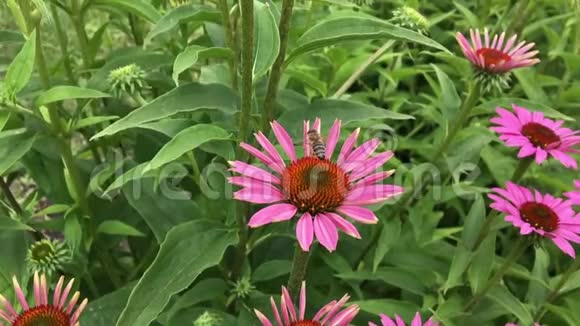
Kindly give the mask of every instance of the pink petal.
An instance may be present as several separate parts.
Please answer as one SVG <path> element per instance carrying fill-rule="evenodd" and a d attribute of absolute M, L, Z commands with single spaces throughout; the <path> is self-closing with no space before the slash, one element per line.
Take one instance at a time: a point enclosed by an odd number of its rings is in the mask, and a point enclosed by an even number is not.
<path fill-rule="evenodd" d="M 328 134 L 326 141 L 326 154 L 325 158 L 329 160 L 332 156 L 335 148 L 339 139 L 341 127 L 341 120 L 336 119 Z"/>
<path fill-rule="evenodd" d="M 280 184 L 280 179 L 269 172 L 263 169 L 253 165 L 240 161 L 231 161 L 229 162 L 232 167 L 230 170 L 244 176 L 263 181 L 271 183 Z"/>
<path fill-rule="evenodd" d="M 305 281 L 303 281 L 301 286 L 299 302 L 299 320 L 303 320 L 305 318 L 306 300 L 306 294 Z"/>
<path fill-rule="evenodd" d="M 248 226 L 253 228 L 276 222 L 288 220 L 292 218 L 296 213 L 297 209 L 294 205 L 283 203 L 268 206 L 260 210 L 253 215 L 250 219 Z"/>
<path fill-rule="evenodd" d="M 17 280 L 16 276 L 12 276 L 14 277 L 12 279 L 15 292 L 16 295 L 20 303 L 23 310 L 28 310 L 29 308 L 26 298 Z"/>
<path fill-rule="evenodd" d="M 284 196 L 281 191 L 273 187 L 263 183 L 261 188 L 255 187 L 242 189 L 233 193 L 233 198 L 237 200 L 244 201 L 257 204 L 266 204 L 278 202 L 284 200 Z"/>
<path fill-rule="evenodd" d="M 302 215 L 302 216 L 299 220 L 296 227 L 296 236 L 300 246 L 305 251 L 309 251 L 311 245 L 313 240 L 314 234 L 313 217 L 307 212 Z"/>
<path fill-rule="evenodd" d="M 422 320 L 420 314 L 417 312 L 411 324 L 411 326 L 422 326 Z"/>
<path fill-rule="evenodd" d="M 360 132 L 360 128 L 357 128 L 345 141 L 342 147 L 338 157 L 337 164 L 340 166 L 344 163 L 345 159 L 350 153 L 357 139 Z"/>
<path fill-rule="evenodd" d="M 272 326 L 271 322 L 268 320 L 266 316 L 265 316 L 259 311 L 255 309 L 254 310 L 254 311 L 256 315 L 262 324 L 262 326 Z"/>
<path fill-rule="evenodd" d="M 566 240 L 560 237 L 553 237 L 552 240 L 556 246 L 560 248 L 563 252 L 567 254 L 573 258 L 575 258 L 575 253 L 574 249 L 570 243 Z"/>
<path fill-rule="evenodd" d="M 366 224 L 374 224 L 378 222 L 378 219 L 375 215 L 373 211 L 367 208 L 358 206 L 352 206 L 344 205 L 337 208 L 337 212 L 347 216 L 359 222 Z"/>
<path fill-rule="evenodd" d="M 273 121 L 271 124 L 272 129 L 278 141 L 283 149 L 292 162 L 297 160 L 295 148 L 292 139 L 287 132 L 283 126 L 276 121 Z"/>
<path fill-rule="evenodd" d="M 344 204 L 347 205 L 370 205 L 379 203 L 387 200 L 400 194 L 404 192 L 403 188 L 395 185 L 391 185 L 377 184 L 379 185 L 362 186 L 358 186 L 350 190 L 345 199 Z"/>
<path fill-rule="evenodd" d="M 264 149 L 268 155 L 268 156 L 272 158 L 275 164 L 285 167 L 285 164 L 282 158 L 277 150 L 262 132 L 258 132 L 255 136 L 258 142 Z"/>
<path fill-rule="evenodd" d="M 288 311 L 292 322 L 297 320 L 296 311 L 293 303 L 292 302 L 292 298 L 289 293 L 287 289 L 284 287 L 282 287 L 282 294 L 284 298 L 284 300 L 286 304 L 286 308 Z"/>
<path fill-rule="evenodd" d="M 343 218 L 337 214 L 330 212 L 323 214 L 330 219 L 335 225 L 338 228 L 348 235 L 355 238 L 360 239 L 361 237 L 358 231 L 354 225 Z"/>
<path fill-rule="evenodd" d="M 303 126 L 303 143 L 304 157 L 306 157 L 310 156 L 310 153 L 311 149 L 309 143 L 307 134 L 310 129 L 309 126 L 309 121 L 304 121 Z"/>
<path fill-rule="evenodd" d="M 364 161 L 371 155 L 372 155 L 377 148 L 380 144 L 380 139 L 374 138 L 357 147 L 357 148 L 350 153 L 346 159 L 347 163 Z"/>
<path fill-rule="evenodd" d="M 358 180 L 358 179 L 366 176 L 373 171 L 384 165 L 387 161 L 391 159 L 394 155 L 393 151 L 389 151 L 378 154 L 362 163 L 364 164 L 357 168 L 355 168 L 350 176 L 352 180 Z"/>
<path fill-rule="evenodd" d="M 281 318 L 278 309 L 274 300 L 271 296 L 270 299 L 270 301 L 272 309 L 274 313 L 274 316 L 278 324 L 278 326 L 284 325 L 281 320 Z"/>
<path fill-rule="evenodd" d="M 395 170 L 390 170 L 388 171 L 383 171 L 372 174 L 369 175 L 359 180 L 355 185 L 355 186 L 368 185 L 374 184 L 385 179 L 389 177 L 395 173 Z"/>
<path fill-rule="evenodd" d="M 335 250 L 337 245 L 338 239 L 338 232 L 335 226 L 330 219 L 323 215 L 319 214 L 314 218 L 314 232 L 317 238 L 321 245 L 331 252 Z"/>
<path fill-rule="evenodd" d="M 275 160 L 266 154 L 262 152 L 256 148 L 246 143 L 241 142 L 243 143 L 240 143 L 240 147 L 241 147 L 259 160 L 265 165 L 269 167 L 271 169 L 281 174 L 284 168 L 281 164 L 275 162 Z"/>

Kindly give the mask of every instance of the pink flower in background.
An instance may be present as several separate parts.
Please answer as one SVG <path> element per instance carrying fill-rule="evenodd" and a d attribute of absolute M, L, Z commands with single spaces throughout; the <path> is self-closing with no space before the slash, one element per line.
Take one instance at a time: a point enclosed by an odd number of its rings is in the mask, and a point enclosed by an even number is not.
<path fill-rule="evenodd" d="M 519 148 L 518 158 L 534 156 L 537 163 L 540 164 L 548 158 L 548 154 L 555 158 L 565 166 L 569 168 L 577 169 L 577 161 L 568 154 L 573 153 L 580 153 L 580 149 L 576 148 L 580 143 L 580 131 L 574 131 L 570 129 L 561 127 L 564 122 L 561 120 L 555 121 L 544 117 L 544 114 L 540 112 L 532 112 L 522 107 L 512 105 L 515 113 L 509 111 L 500 107 L 495 110 L 499 116 L 491 119 L 491 122 L 495 124 L 491 129 L 499 134 L 499 139 L 505 142 L 507 146 Z"/>
<path fill-rule="evenodd" d="M 513 323 L 508 323 L 504 326 L 518 326 L 517 324 Z M 534 326 L 542 326 L 538 323 L 534 323 Z"/>
<path fill-rule="evenodd" d="M 63 291 L 64 277 L 60 278 L 56 286 L 53 299 L 49 301 L 49 291 L 45 275 L 34 274 L 34 292 L 35 304 L 33 305 L 26 301 L 26 296 L 15 277 L 13 277 L 13 282 L 15 293 L 22 309 L 19 314 L 11 304 L 4 296 L 0 295 L 0 301 L 4 307 L 0 309 L 0 320 L 4 319 L 9 325 L 14 326 L 48 325 L 55 326 L 80 326 L 79 318 L 87 303 L 87 299 L 83 300 L 75 311 L 75 307 L 80 295 L 78 291 L 68 301 L 68 297 L 72 287 L 74 280 L 70 280 Z"/>
<path fill-rule="evenodd" d="M 306 299 L 305 283 L 303 282 L 301 288 L 298 309 L 295 306 L 289 293 L 285 287 L 282 287 L 281 301 L 279 310 L 273 298 L 271 298 L 271 304 L 275 320 L 279 326 L 348 326 L 350 323 L 359 312 L 359 307 L 356 305 L 351 305 L 341 311 L 341 307 L 348 301 L 349 297 L 347 294 L 339 301 L 333 300 L 318 311 L 312 319 L 305 319 Z M 255 310 L 256 314 L 263 326 L 273 326 L 272 322 L 263 314 L 259 311 Z"/>
<path fill-rule="evenodd" d="M 470 33 L 471 44 L 461 33 L 457 32 L 456 38 L 460 45 L 464 54 L 472 64 L 481 70 L 492 73 L 504 73 L 516 68 L 535 65 L 541 61 L 534 57 L 539 51 L 530 51 L 536 44 L 522 41 L 516 45 L 517 34 L 507 39 L 504 31 L 499 37 L 497 34 L 490 37 L 488 30 L 484 30 L 483 40 L 479 30 L 472 30 L 471 28 Z"/>
<path fill-rule="evenodd" d="M 297 157 L 293 141 L 285 129 L 276 120 L 272 124 L 273 132 L 285 153 L 291 161 L 287 164 L 271 142 L 260 132 L 254 135 L 264 151 L 259 150 L 246 143 L 239 145 L 264 164 L 270 171 L 257 166 L 239 161 L 230 162 L 233 171 L 242 175 L 228 178 L 229 182 L 244 188 L 234 193 L 235 199 L 258 204 L 269 204 L 252 216 L 248 224 L 252 228 L 259 227 L 270 223 L 291 220 L 296 214 L 300 215 L 296 228 L 296 236 L 302 249 L 308 251 L 315 237 L 329 251 L 336 250 L 338 239 L 338 229 L 355 238 L 361 238 L 355 226 L 344 217 L 363 223 L 372 224 L 378 221 L 373 211 L 364 206 L 380 203 L 402 193 L 403 189 L 399 186 L 378 183 L 391 175 L 394 171 L 374 172 L 393 157 L 393 152 L 389 151 L 373 155 L 380 143 L 379 139 L 372 139 L 357 147 L 355 145 L 360 129 L 355 130 L 345 141 L 335 161 L 331 159 L 340 137 L 341 121 L 336 119 L 328 134 L 325 143 L 321 141 L 320 130 L 320 119 L 316 119 L 311 130 L 309 121 L 304 121 L 303 158 Z"/>
<path fill-rule="evenodd" d="M 384 314 L 380 314 L 381 322 L 381 326 L 406 326 L 406 323 L 397 315 L 395 315 L 395 319 L 390 318 Z M 420 314 L 417 312 L 414 318 L 409 326 L 439 326 L 439 323 L 435 322 L 431 318 L 424 323 L 422 321 Z M 378 325 L 369 321 L 369 326 L 376 326 Z"/>
<path fill-rule="evenodd" d="M 580 218 L 574 217 L 575 213 L 572 208 L 572 203 L 568 200 L 556 198 L 548 194 L 543 195 L 537 191 L 532 191 L 524 187 L 518 185 L 511 182 L 507 182 L 506 189 L 498 188 L 493 188 L 493 193 L 487 196 L 494 201 L 489 207 L 506 214 L 505 221 L 509 222 L 520 229 L 520 234 L 525 235 L 532 233 L 551 239 L 562 251 L 575 258 L 575 252 L 570 242 L 580 243 Z"/>
<path fill-rule="evenodd" d="M 576 189 L 573 191 L 565 193 L 565 197 L 566 196 L 569 198 L 573 205 L 580 205 L 580 180 L 576 180 L 575 183 L 574 181 Z"/>

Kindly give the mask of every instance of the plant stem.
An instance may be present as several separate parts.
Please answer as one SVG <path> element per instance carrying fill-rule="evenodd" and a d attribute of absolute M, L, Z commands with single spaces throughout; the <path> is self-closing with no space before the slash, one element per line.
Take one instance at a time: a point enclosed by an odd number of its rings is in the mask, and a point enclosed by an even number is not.
<path fill-rule="evenodd" d="M 0 187 L 6 198 L 10 204 L 17 215 L 22 216 L 23 211 L 20 205 L 12 193 L 9 186 L 4 180 L 4 179 L 1 175 L 0 178 Z"/>
<path fill-rule="evenodd" d="M 250 132 L 250 120 L 252 108 L 253 82 L 254 41 L 254 6 L 253 1 L 247 0 L 242 0 L 240 3 L 242 26 L 242 57 L 241 68 L 242 72 L 241 113 L 239 124 L 238 142 L 245 142 Z M 236 260 L 232 272 L 232 278 L 236 279 L 240 272 L 246 256 L 246 246 L 248 238 L 246 221 L 247 205 L 244 203 L 239 203 L 236 212 L 236 217 L 238 228 L 239 243 L 238 243 Z M 238 146 L 237 157 L 246 162 L 248 155 Z"/>
<path fill-rule="evenodd" d="M 60 20 L 60 16 L 56 6 L 53 4 L 51 8 L 52 15 L 55 23 L 55 27 L 57 32 L 56 36 L 57 36 L 62 55 L 64 68 L 68 79 L 70 84 L 76 84 L 76 80 L 75 76 L 73 72 L 72 64 L 70 58 L 68 48 L 68 36 L 64 31 Z"/>
<path fill-rule="evenodd" d="M 395 42 L 392 40 L 388 40 L 383 46 L 378 49 L 362 64 L 358 68 L 341 86 L 335 93 L 332 97 L 337 98 L 343 95 L 352 85 L 366 70 L 373 63 L 388 50 L 392 47 Z"/>
<path fill-rule="evenodd" d="M 128 16 L 131 30 L 135 44 L 138 46 L 142 46 L 144 41 L 140 23 L 138 19 L 139 18 L 132 14 L 128 14 L 130 15 Z"/>
<path fill-rule="evenodd" d="M 478 83 L 474 81 L 471 85 L 467 97 L 463 102 L 457 117 L 450 127 L 449 132 L 435 152 L 435 155 L 433 161 L 437 161 L 447 150 L 450 144 L 451 144 L 458 133 L 464 126 L 471 112 L 478 100 L 481 92 L 480 87 Z"/>
<path fill-rule="evenodd" d="M 235 43 L 229 11 L 227 0 L 219 0 L 217 3 L 218 9 L 220 10 L 222 17 L 222 21 L 224 28 L 226 45 L 231 49 L 234 54 L 233 58 L 228 62 L 230 71 L 232 87 L 236 93 L 238 89 L 238 52 L 237 47 Z"/>
<path fill-rule="evenodd" d="M 195 158 L 193 151 L 189 151 L 187 154 L 191 164 L 193 172 L 193 179 L 195 183 L 199 186 L 200 184 L 200 175 L 201 175 L 200 171 L 199 166 Z"/>
<path fill-rule="evenodd" d="M 71 19 L 78 38 L 80 51 L 83 58 L 83 63 L 85 68 L 89 68 L 92 64 L 91 56 L 89 50 L 89 44 L 88 37 L 85 30 L 84 26 L 82 9 L 80 5 L 79 0 L 71 0 L 71 12 L 72 10 Z"/>
<path fill-rule="evenodd" d="M 279 27 L 280 47 L 278 55 L 272 67 L 269 78 L 264 104 L 264 113 L 262 117 L 262 127 L 263 131 L 267 131 L 270 127 L 269 123 L 274 119 L 274 108 L 281 78 L 283 71 L 286 54 L 288 39 L 293 7 L 294 5 L 294 0 L 283 0 Z"/>
<path fill-rule="evenodd" d="M 301 284 L 305 278 L 309 260 L 309 253 L 302 250 L 300 246 L 296 243 L 295 250 L 293 260 L 291 273 L 288 281 L 287 288 L 290 294 L 295 297 L 298 295 L 299 289 Z"/>
<path fill-rule="evenodd" d="M 483 289 L 477 292 L 467 304 L 463 310 L 465 312 L 469 311 L 476 306 L 479 302 L 487 293 L 491 289 L 502 279 L 504 275 L 515 261 L 524 253 L 530 243 L 528 238 L 521 235 L 520 237 L 506 258 L 504 262 L 497 271 L 494 275 L 487 283 Z"/>
<path fill-rule="evenodd" d="M 144 106 L 148 104 L 148 103 L 142 96 L 139 92 L 135 92 L 129 95 L 141 106 Z"/>
<path fill-rule="evenodd" d="M 557 284 L 551 292 L 549 293 L 541 307 L 534 316 L 534 320 L 538 322 L 541 320 L 547 311 L 546 304 L 550 304 L 560 296 L 560 291 L 575 271 L 577 271 L 580 266 L 580 259 L 575 259 L 562 276 Z"/>

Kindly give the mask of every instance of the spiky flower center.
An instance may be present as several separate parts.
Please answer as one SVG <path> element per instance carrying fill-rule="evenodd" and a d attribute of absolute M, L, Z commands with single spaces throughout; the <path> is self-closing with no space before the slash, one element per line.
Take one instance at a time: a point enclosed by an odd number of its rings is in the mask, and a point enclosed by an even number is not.
<path fill-rule="evenodd" d="M 538 229 L 543 230 L 547 232 L 551 232 L 557 229 L 559 221 L 558 215 L 549 207 L 541 203 L 533 202 L 528 202 L 523 204 L 520 208 L 520 214 L 523 220 Z"/>
<path fill-rule="evenodd" d="M 333 162 L 326 160 L 322 160 L 315 157 L 305 157 L 293 163 L 285 170 L 282 176 L 282 184 L 284 193 L 288 201 L 297 207 L 303 212 L 308 212 L 315 214 L 320 212 L 331 211 L 341 205 L 349 189 L 349 178 L 345 171 Z"/>
<path fill-rule="evenodd" d="M 69 317 L 64 311 L 55 307 L 51 305 L 41 305 L 29 309 L 20 314 L 11 326 L 69 326 L 70 322 Z"/>
<path fill-rule="evenodd" d="M 477 57 L 482 57 L 484 62 L 485 66 L 495 66 L 499 64 L 502 64 L 511 60 L 511 56 L 501 51 L 496 49 L 486 48 L 482 48 L 476 51 Z"/>
<path fill-rule="evenodd" d="M 538 123 L 531 122 L 524 125 L 521 130 L 522 134 L 528 138 L 533 145 L 541 148 L 546 149 L 550 145 L 555 143 L 560 142 L 560 138 L 553 130 Z"/>
<path fill-rule="evenodd" d="M 52 259 L 56 254 L 56 250 L 50 241 L 41 241 L 36 243 L 30 248 L 31 254 L 31 258 L 36 261 L 44 261 Z"/>
<path fill-rule="evenodd" d="M 293 322 L 289 325 L 292 326 L 321 326 L 321 324 L 319 322 L 307 320 L 305 320 L 301 321 Z"/>

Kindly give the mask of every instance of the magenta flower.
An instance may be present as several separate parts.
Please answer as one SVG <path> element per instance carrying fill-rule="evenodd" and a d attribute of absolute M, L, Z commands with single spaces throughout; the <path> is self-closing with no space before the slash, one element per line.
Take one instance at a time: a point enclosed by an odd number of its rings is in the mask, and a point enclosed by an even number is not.
<path fill-rule="evenodd" d="M 580 243 L 580 218 L 576 217 L 571 205 L 571 201 L 553 197 L 548 194 L 544 195 L 536 191 L 533 192 L 526 188 L 518 185 L 511 182 L 507 182 L 506 189 L 498 188 L 494 188 L 492 193 L 487 196 L 494 201 L 489 207 L 506 214 L 505 221 L 509 222 L 520 229 L 520 234 L 526 235 L 532 232 L 544 237 L 551 239 L 562 251 L 575 258 L 575 251 L 569 241 L 576 243 Z"/>
<path fill-rule="evenodd" d="M 518 326 L 517 324 L 513 323 L 508 323 L 504 326 Z M 534 323 L 534 326 L 542 326 L 538 323 Z"/>
<path fill-rule="evenodd" d="M 48 325 L 69 326 L 80 326 L 79 318 L 87 303 L 87 299 L 83 300 L 74 312 L 74 309 L 80 295 L 77 291 L 67 303 L 68 297 L 75 279 L 69 281 L 63 291 L 64 277 L 60 278 L 56 286 L 52 302 L 49 301 L 49 290 L 47 284 L 45 275 L 34 274 L 34 292 L 35 304 L 33 305 L 28 303 L 25 295 L 15 276 L 13 282 L 15 292 L 22 309 L 21 313 L 17 313 L 15 308 L 11 304 L 4 296 L 0 295 L 0 301 L 4 307 L 0 309 L 0 319 L 4 319 L 9 325 L 14 326 Z"/>
<path fill-rule="evenodd" d="M 464 54 L 472 64 L 481 70 L 491 73 L 504 73 L 516 68 L 530 66 L 537 64 L 541 60 L 534 58 L 538 51 L 529 51 L 534 47 L 535 43 L 527 43 L 522 41 L 514 47 L 517 36 L 517 34 L 506 40 L 505 32 L 498 36 L 496 33 L 491 40 L 487 29 L 484 30 L 484 37 L 483 41 L 479 30 L 471 30 L 470 31 L 471 44 L 459 31 L 455 36 L 460 45 Z"/>
<path fill-rule="evenodd" d="M 330 302 L 318 311 L 312 319 L 305 319 L 306 301 L 306 297 L 305 282 L 302 282 L 298 309 L 294 306 L 290 295 L 286 288 L 282 286 L 282 291 L 280 307 L 281 315 L 274 300 L 271 296 L 271 304 L 275 319 L 278 326 L 348 326 L 350 323 L 359 312 L 359 307 L 356 305 L 352 305 L 340 311 L 341 307 L 349 300 L 349 295 L 344 295 L 338 302 L 334 300 Z M 273 326 L 268 318 L 258 310 L 254 310 L 256 314 L 263 326 Z"/>
<path fill-rule="evenodd" d="M 569 198 L 573 205 L 580 205 L 580 180 L 576 180 L 575 183 L 575 187 L 577 188 L 573 191 L 565 193 L 565 197 L 566 196 Z"/>
<path fill-rule="evenodd" d="M 239 145 L 264 164 L 272 173 L 257 166 L 238 161 L 230 162 L 233 171 L 242 175 L 228 178 L 229 182 L 244 187 L 233 194 L 235 199 L 260 204 L 269 204 L 251 216 L 248 225 L 253 228 L 275 222 L 291 220 L 298 212 L 300 216 L 296 226 L 296 236 L 302 249 L 308 251 L 315 237 L 326 248 L 330 251 L 336 250 L 338 239 L 338 229 L 355 238 L 361 237 L 354 225 L 342 216 L 348 217 L 358 222 L 372 224 L 378 221 L 373 211 L 363 206 L 379 203 L 402 193 L 403 189 L 399 186 L 378 183 L 384 179 L 392 175 L 395 171 L 374 172 L 388 161 L 394 154 L 390 151 L 371 156 L 380 144 L 379 139 L 372 139 L 355 148 L 355 143 L 359 134 L 359 128 L 346 139 L 335 162 L 332 157 L 340 135 L 341 122 L 337 119 L 330 130 L 324 147 L 319 143 L 311 144 L 308 139 L 309 121 L 304 121 L 303 158 L 297 157 L 293 141 L 284 128 L 276 120 L 271 124 L 275 136 L 290 161 L 287 165 L 281 155 L 263 133 L 259 132 L 255 136 L 265 153 L 245 143 Z M 315 120 L 312 130 L 320 134 L 320 119 Z"/>
<path fill-rule="evenodd" d="M 574 147 L 580 145 L 580 131 L 573 131 L 570 129 L 561 127 L 563 123 L 563 120 L 554 121 L 544 117 L 543 113 L 539 112 L 531 112 L 524 108 L 514 105 L 513 106 L 515 114 L 505 109 L 498 107 L 496 111 L 500 117 L 491 118 L 491 122 L 497 125 L 490 128 L 492 130 L 500 134 L 499 139 L 505 142 L 507 146 L 520 148 L 518 158 L 534 156 L 537 163 L 540 164 L 546 160 L 549 154 L 560 162 L 565 166 L 569 168 L 577 169 L 577 161 L 568 154 L 571 153 L 580 153 L 580 149 Z"/>
<path fill-rule="evenodd" d="M 382 326 L 407 326 L 403 319 L 396 315 L 394 320 L 390 318 L 384 314 L 381 314 L 380 317 Z M 435 322 L 431 318 L 424 323 L 422 321 L 420 314 L 417 312 L 415 316 L 410 325 L 411 326 L 439 326 L 439 323 Z M 375 323 L 369 322 L 369 326 L 377 326 Z"/>

